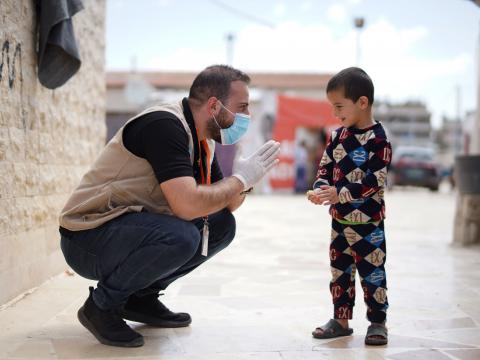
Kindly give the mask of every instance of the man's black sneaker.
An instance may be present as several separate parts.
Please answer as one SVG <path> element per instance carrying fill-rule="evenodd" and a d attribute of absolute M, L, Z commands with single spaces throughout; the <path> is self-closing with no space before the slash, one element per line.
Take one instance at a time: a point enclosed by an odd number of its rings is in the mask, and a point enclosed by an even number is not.
<path fill-rule="evenodd" d="M 146 324 L 157 327 L 167 328 L 186 327 L 191 323 L 191 316 L 187 313 L 175 313 L 171 311 L 163 304 L 158 300 L 159 294 L 151 294 L 142 297 L 134 295 L 130 296 L 127 302 L 122 310 L 120 310 L 120 315 L 125 319 Z"/>
<path fill-rule="evenodd" d="M 89 287 L 90 294 L 84 305 L 79 310 L 77 314 L 80 323 L 94 335 L 100 343 L 107 345 L 123 347 L 138 347 L 144 345 L 144 340 L 142 335 L 131 329 L 116 311 L 112 310 L 106 311 L 99 308 L 94 302 L 92 297 L 93 287 Z"/>

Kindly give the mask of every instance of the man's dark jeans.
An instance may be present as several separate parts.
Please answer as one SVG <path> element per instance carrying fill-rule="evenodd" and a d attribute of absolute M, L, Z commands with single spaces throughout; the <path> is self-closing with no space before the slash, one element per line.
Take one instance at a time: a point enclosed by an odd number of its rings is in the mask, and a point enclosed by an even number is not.
<path fill-rule="evenodd" d="M 153 293 L 163 290 L 173 281 L 186 274 L 229 245 L 235 235 L 236 224 L 234 217 L 229 210 L 225 209 L 209 216 L 209 242 L 208 257 L 201 256 L 201 240 L 203 225 L 203 219 L 196 219 L 190 222 L 182 220 L 176 217 L 145 212 L 125 214 L 95 229 L 73 232 L 61 236 L 61 247 L 67 263 L 80 275 L 89 279 L 98 280 L 98 284 L 93 294 L 94 301 L 100 308 L 107 309 L 116 308 L 124 304 L 131 294 L 139 295 Z"/>

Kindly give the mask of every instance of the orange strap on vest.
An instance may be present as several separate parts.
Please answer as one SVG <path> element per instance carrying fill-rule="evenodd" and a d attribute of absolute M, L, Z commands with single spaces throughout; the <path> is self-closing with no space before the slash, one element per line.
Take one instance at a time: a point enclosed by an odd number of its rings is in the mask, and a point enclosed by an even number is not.
<path fill-rule="evenodd" d="M 206 141 L 207 140 L 203 140 L 198 142 L 199 159 L 198 162 L 200 169 L 201 179 L 201 183 L 209 185 L 211 184 L 211 157 L 210 150 Z M 204 216 L 203 219 L 204 223 L 202 233 L 202 240 L 201 253 L 204 257 L 208 255 L 209 230 L 208 216 Z M 203 159 L 201 151 L 202 146 L 204 150 L 206 155 L 206 165 L 204 169 L 203 163 Z M 197 140 L 198 138 L 198 130 L 197 132 Z M 205 175 L 205 169 L 207 173 Z"/>
<path fill-rule="evenodd" d="M 201 143 L 205 152 L 206 156 L 206 163 L 204 168 L 203 163 L 203 159 L 201 155 L 200 146 L 199 147 L 199 153 L 200 169 L 202 185 L 203 184 L 211 185 L 211 157 L 210 150 L 206 141 L 207 140 L 202 140 Z M 205 168 L 207 172 L 206 177 L 205 175 L 204 170 Z"/>
<path fill-rule="evenodd" d="M 200 140 L 202 141 L 198 141 L 198 152 L 199 158 L 198 163 L 200 168 L 201 182 L 203 184 L 211 185 L 211 157 L 210 150 L 209 148 L 206 140 Z M 201 149 L 202 146 L 204 150 L 206 155 L 206 163 L 204 168 L 203 164 L 203 159 Z M 206 177 L 205 174 L 205 168 L 207 172 Z M 197 140 L 198 138 L 198 129 L 197 131 Z"/>

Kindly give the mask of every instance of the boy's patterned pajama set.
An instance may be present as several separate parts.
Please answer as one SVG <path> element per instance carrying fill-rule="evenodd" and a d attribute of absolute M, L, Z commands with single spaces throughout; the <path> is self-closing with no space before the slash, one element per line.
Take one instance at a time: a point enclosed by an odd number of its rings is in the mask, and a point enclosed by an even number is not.
<path fill-rule="evenodd" d="M 334 306 L 334 319 L 351 319 L 355 298 L 355 274 L 358 269 L 364 294 L 364 299 L 367 306 L 367 319 L 372 322 L 381 323 L 386 320 L 386 311 L 388 307 L 386 277 L 385 268 L 386 252 L 384 226 L 385 211 L 384 190 L 387 172 L 391 159 L 392 150 L 382 125 L 378 122 L 370 127 L 362 129 L 340 127 L 332 133 L 320 163 L 314 188 L 324 185 L 335 186 L 340 201 L 329 208 L 332 219 L 332 229 L 330 249 L 330 260 L 332 276 L 330 288 Z"/>

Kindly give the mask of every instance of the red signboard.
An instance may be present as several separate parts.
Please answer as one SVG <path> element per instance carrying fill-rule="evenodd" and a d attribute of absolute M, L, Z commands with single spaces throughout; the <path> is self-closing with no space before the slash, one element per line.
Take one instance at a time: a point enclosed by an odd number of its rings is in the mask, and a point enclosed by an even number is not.
<path fill-rule="evenodd" d="M 293 189 L 295 178 L 294 160 L 295 146 L 295 129 L 298 127 L 304 127 L 312 129 L 319 129 L 324 128 L 331 129 L 339 126 L 341 122 L 333 116 L 331 106 L 329 102 L 325 100 L 317 100 L 281 95 L 279 95 L 277 101 L 277 114 L 273 132 L 273 138 L 281 143 L 280 163 L 273 169 L 270 175 L 270 184 L 273 189 Z"/>

